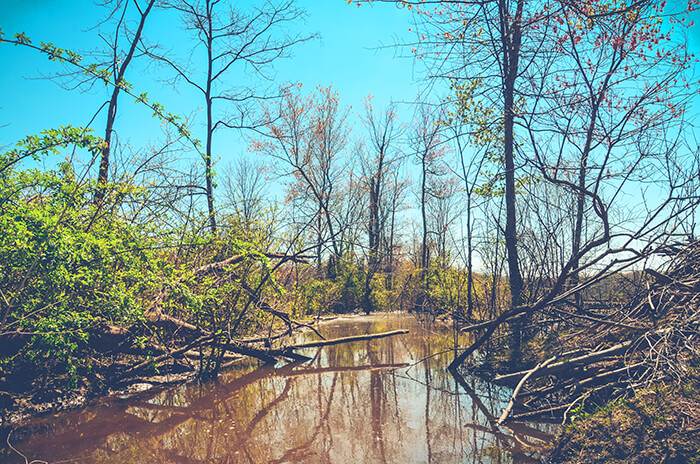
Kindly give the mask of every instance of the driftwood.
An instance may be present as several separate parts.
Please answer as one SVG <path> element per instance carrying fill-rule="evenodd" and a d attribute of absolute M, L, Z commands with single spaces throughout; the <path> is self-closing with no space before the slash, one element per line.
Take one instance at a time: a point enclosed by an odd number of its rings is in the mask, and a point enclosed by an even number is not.
<path fill-rule="evenodd" d="M 384 332 L 380 333 L 345 337 L 327 340 L 308 342 L 298 344 L 287 347 L 286 349 L 297 349 L 328 346 L 358 341 L 362 341 L 383 338 L 396 335 L 409 333 L 409 330 L 393 330 L 395 331 Z"/>
<path fill-rule="evenodd" d="M 525 382 L 537 372 L 544 368 L 548 365 L 554 362 L 558 358 L 554 356 L 541 363 L 540 363 L 530 370 L 527 373 L 520 381 L 513 392 L 510 399 L 508 406 L 506 407 L 498 420 L 496 425 L 499 426 L 507 419 L 515 404 L 517 397 Z"/>
<path fill-rule="evenodd" d="M 355 336 L 345 337 L 328 340 L 322 340 L 302 343 L 274 349 L 259 350 L 276 361 L 275 357 L 290 357 L 294 359 L 308 358 L 302 356 L 294 352 L 294 350 L 309 348 L 322 347 L 346 343 L 384 338 L 391 336 L 410 333 L 408 330 L 396 330 L 393 331 Z"/>

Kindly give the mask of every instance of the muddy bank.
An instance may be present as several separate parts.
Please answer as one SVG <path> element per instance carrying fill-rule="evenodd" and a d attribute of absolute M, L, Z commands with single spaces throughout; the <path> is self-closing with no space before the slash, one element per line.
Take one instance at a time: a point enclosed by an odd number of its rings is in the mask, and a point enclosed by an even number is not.
<path fill-rule="evenodd" d="M 77 409 L 90 404 L 128 398 L 145 391 L 163 389 L 194 380 L 197 376 L 196 370 L 187 370 L 176 364 L 171 364 L 169 370 L 161 374 L 135 376 L 113 382 L 106 381 L 106 376 L 113 370 L 113 366 L 103 366 L 88 376 L 81 376 L 78 380 L 80 385 L 74 389 L 66 389 L 64 379 L 55 378 L 45 385 L 34 383 L 28 391 L 15 392 L 0 391 L 0 428 L 6 428 L 18 425 L 29 419 L 47 414 Z"/>

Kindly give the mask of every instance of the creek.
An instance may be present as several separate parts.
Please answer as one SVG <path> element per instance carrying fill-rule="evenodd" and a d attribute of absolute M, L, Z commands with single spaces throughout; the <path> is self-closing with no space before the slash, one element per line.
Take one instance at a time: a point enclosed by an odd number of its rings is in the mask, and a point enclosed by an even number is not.
<path fill-rule="evenodd" d="M 489 425 L 507 404 L 511 390 L 471 377 L 455 377 L 445 369 L 454 356 L 454 335 L 448 323 L 424 322 L 409 314 L 381 314 L 334 319 L 320 324 L 317 329 L 328 339 L 408 328 L 409 334 L 298 351 L 312 360 L 283 365 L 258 367 L 258 361 L 244 360 L 220 375 L 217 381 L 185 384 L 157 392 L 153 391 L 31 420 L 11 434 L 11 444 L 30 461 L 56 463 L 217 463 L 403 463 L 537 463 L 534 454 L 551 440 L 554 426 L 542 423 L 516 423 L 495 429 Z M 25 458 L 6 449 L 0 456 L 9 463 L 26 463 Z M 295 342 L 317 339 L 315 333 L 298 334 Z"/>

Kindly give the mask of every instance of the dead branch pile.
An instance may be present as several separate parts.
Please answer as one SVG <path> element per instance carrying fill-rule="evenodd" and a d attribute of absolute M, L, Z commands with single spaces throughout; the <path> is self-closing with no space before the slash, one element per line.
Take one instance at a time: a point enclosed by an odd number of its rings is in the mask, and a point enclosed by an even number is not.
<path fill-rule="evenodd" d="M 545 308 L 539 312 L 548 322 L 552 334 L 556 334 L 557 346 L 541 350 L 539 363 L 531 368 L 496 376 L 494 381 L 517 386 L 508 408 L 501 417 L 499 424 L 513 411 L 512 419 L 546 415 L 565 418 L 576 408 L 582 408 L 588 399 L 598 402 L 600 398 L 612 399 L 623 395 L 637 388 L 661 381 L 676 384 L 685 382 L 700 358 L 700 242 L 695 242 L 685 247 L 659 270 L 645 269 L 645 288 L 622 307 L 586 311 L 585 308 L 559 305 Z"/>

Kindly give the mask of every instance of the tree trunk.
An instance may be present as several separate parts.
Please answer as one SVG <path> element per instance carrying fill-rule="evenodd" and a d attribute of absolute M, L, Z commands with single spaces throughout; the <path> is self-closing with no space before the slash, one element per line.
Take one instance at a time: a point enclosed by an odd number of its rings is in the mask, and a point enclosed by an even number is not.
<path fill-rule="evenodd" d="M 520 271 L 517 246 L 515 168 L 514 158 L 515 154 L 514 148 L 515 92 L 515 82 L 519 70 L 518 63 L 522 36 L 521 23 L 524 0 L 518 0 L 515 17 L 511 20 L 507 7 L 507 2 L 503 0 L 499 4 L 503 30 L 508 32 L 503 37 L 504 101 L 504 147 L 505 169 L 505 191 L 506 213 L 505 242 L 508 256 L 509 278 L 511 298 L 511 307 L 516 307 L 521 305 L 523 301 L 522 294 L 523 284 Z M 519 319 L 511 325 L 512 331 L 511 360 L 512 365 L 518 365 L 521 360 L 522 328 L 523 321 Z"/>
<path fill-rule="evenodd" d="M 110 158 L 112 146 L 112 135 L 117 112 L 118 98 L 124 76 L 127 69 L 132 59 L 140 41 L 147 17 L 156 1 L 151 0 L 141 15 L 140 21 L 130 45 L 127 55 L 119 65 L 118 62 L 116 44 L 116 37 L 119 33 L 118 29 L 115 33 L 114 56 L 113 56 L 115 71 L 113 74 L 115 79 L 115 84 L 110 98 L 105 129 L 104 144 L 101 151 L 101 156 L 98 174 L 97 187 L 94 199 L 95 204 L 99 205 L 104 199 L 106 185 L 109 179 Z M 122 21 L 129 3 L 126 3 L 122 15 Z"/>
<path fill-rule="evenodd" d="M 213 115 L 213 101 L 211 93 L 212 89 L 213 75 L 213 28 L 212 23 L 213 7 L 208 0 L 206 4 L 207 16 L 207 79 L 205 93 L 206 110 L 207 116 L 206 139 L 206 148 L 204 160 L 205 166 L 205 183 L 207 204 L 209 219 L 210 230 L 212 234 L 216 233 L 217 228 L 214 205 L 213 186 L 212 153 L 213 134 L 214 130 Z"/>

